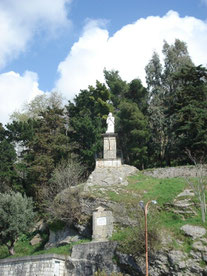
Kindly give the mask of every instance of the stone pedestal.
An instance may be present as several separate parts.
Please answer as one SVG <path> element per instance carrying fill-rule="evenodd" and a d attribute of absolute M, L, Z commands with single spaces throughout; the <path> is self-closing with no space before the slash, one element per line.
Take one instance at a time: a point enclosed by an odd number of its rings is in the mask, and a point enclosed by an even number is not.
<path fill-rule="evenodd" d="M 113 230 L 113 216 L 111 211 L 104 211 L 106 210 L 102 207 L 98 207 L 96 212 L 93 213 L 93 237 L 92 235 L 93 241 L 104 241 L 108 240 L 108 238 L 112 236 Z"/>
<path fill-rule="evenodd" d="M 97 159 L 96 162 L 96 168 L 106 168 L 117 167 L 121 167 L 122 165 L 121 159 L 119 158 L 117 158 L 117 147 L 116 140 L 117 134 L 115 133 L 106 133 L 102 135 L 103 137 L 104 142 L 103 153 L 103 159 Z"/>
<path fill-rule="evenodd" d="M 105 160 L 112 159 L 116 159 L 117 157 L 117 153 L 116 140 L 117 134 L 113 133 L 105 133 L 107 134 L 103 134 L 104 140 L 104 146 L 103 157 Z"/>

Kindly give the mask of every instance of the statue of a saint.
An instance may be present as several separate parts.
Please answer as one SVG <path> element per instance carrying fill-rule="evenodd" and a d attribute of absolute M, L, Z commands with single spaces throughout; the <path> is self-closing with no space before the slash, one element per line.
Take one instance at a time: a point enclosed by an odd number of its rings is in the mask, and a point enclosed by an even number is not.
<path fill-rule="evenodd" d="M 106 121 L 107 125 L 107 128 L 106 133 L 114 133 L 114 124 L 115 120 L 111 112 L 108 114 L 108 116 Z"/>

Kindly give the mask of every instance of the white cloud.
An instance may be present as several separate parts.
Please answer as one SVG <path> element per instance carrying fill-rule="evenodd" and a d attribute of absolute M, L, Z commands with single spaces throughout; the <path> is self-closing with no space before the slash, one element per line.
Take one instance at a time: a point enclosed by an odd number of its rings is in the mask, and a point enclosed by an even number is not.
<path fill-rule="evenodd" d="M 207 38 L 207 23 L 193 17 L 187 17 L 181 18 L 177 12 L 169 11 L 165 16 L 161 17 L 150 16 L 145 19 L 141 18 L 132 24 L 127 25 L 118 31 L 111 37 L 106 29 L 101 28 L 98 24 L 91 23 L 87 24 L 82 35 L 76 43 L 74 44 L 65 60 L 60 63 L 58 69 L 60 76 L 56 84 L 56 89 L 64 94 L 67 98 L 71 99 L 78 93 L 80 89 L 85 89 L 90 85 L 94 85 L 96 79 L 103 81 L 103 70 L 105 66 L 107 70 L 115 69 L 119 70 L 121 77 L 128 81 L 138 77 L 145 81 L 145 73 L 144 68 L 149 61 L 154 50 L 161 54 L 164 39 L 171 44 L 177 38 L 187 43 L 189 52 L 195 64 L 207 64 L 207 56 L 206 52 Z"/>
<path fill-rule="evenodd" d="M 15 58 L 20 52 L 24 51 L 28 43 L 37 31 L 42 30 L 49 32 L 54 32 L 60 27 L 70 24 L 70 22 L 67 18 L 66 8 L 66 4 L 72 2 L 72 0 L 53 0 L 51 4 L 51 0 L 1 0 L 0 4 L 0 69 L 11 59 Z"/>
<path fill-rule="evenodd" d="M 43 93 L 38 87 L 38 79 L 37 74 L 29 71 L 26 71 L 22 76 L 19 74 L 12 71 L 11 72 L 0 74 L 0 118 L 1 118 L 0 122 L 4 124 L 9 121 L 9 116 L 16 110 L 21 109 L 23 103 L 32 100 L 34 97 Z"/>

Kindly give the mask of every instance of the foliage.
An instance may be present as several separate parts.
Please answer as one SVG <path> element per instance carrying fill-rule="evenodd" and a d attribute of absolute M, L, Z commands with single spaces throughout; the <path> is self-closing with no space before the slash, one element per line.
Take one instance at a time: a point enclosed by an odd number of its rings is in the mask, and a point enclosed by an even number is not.
<path fill-rule="evenodd" d="M 12 135 L 14 140 L 18 142 L 22 148 L 18 164 L 20 170 L 19 174 L 22 175 L 25 190 L 27 195 L 34 196 L 40 207 L 43 197 L 42 190 L 46 187 L 53 171 L 57 164 L 63 159 L 67 158 L 70 150 L 69 145 L 69 139 L 66 134 L 65 119 L 63 110 L 55 107 L 51 108 L 48 107 L 45 111 L 41 113 L 41 117 L 37 120 L 31 119 L 25 122 L 14 122 L 8 126 Z"/>
<path fill-rule="evenodd" d="M 147 161 L 147 143 L 149 139 L 148 124 L 147 116 L 148 98 L 148 92 L 146 88 L 145 89 L 139 79 L 135 79 L 128 83 L 122 80 L 119 75 L 118 71 L 110 71 L 104 70 L 105 79 L 108 86 L 110 90 L 112 103 L 115 108 L 116 124 L 116 131 L 119 137 L 118 144 L 119 148 L 123 154 L 123 159 L 127 164 L 136 166 L 139 168 L 145 168 Z"/>
<path fill-rule="evenodd" d="M 1 155 L 0 164 L 0 191 L 1 193 L 9 190 L 13 188 L 17 188 L 16 183 L 17 185 L 17 174 L 15 169 L 16 153 L 14 147 L 11 142 L 7 134 L 7 132 L 3 127 L 1 123 L 0 125 L 0 157 Z"/>
<path fill-rule="evenodd" d="M 15 254 L 14 253 L 14 245 L 17 239 L 21 234 L 25 233 L 29 230 L 33 223 L 35 214 L 33 210 L 33 204 L 32 199 L 22 195 L 18 193 L 11 192 L 10 194 L 0 194 L 0 219 L 1 223 L 0 228 L 0 243 L 6 245 L 11 255 Z"/>
<path fill-rule="evenodd" d="M 80 183 L 83 179 L 83 173 L 84 171 L 80 164 L 73 161 L 73 160 L 69 160 L 66 162 L 62 162 L 54 171 L 51 178 L 48 186 L 43 190 L 44 196 L 44 208 L 48 215 L 50 220 L 53 222 L 56 220 L 69 224 L 74 221 L 78 221 L 81 217 L 80 198 L 80 188 L 75 186 Z"/>
<path fill-rule="evenodd" d="M 193 190 L 197 197 L 200 203 L 200 206 L 203 224 L 206 220 L 206 214 L 207 210 L 206 205 L 206 199 L 207 183 L 206 170 L 207 170 L 206 166 L 201 159 L 199 161 L 194 157 L 192 155 L 190 151 L 191 150 L 187 150 L 187 154 L 188 156 L 194 164 L 196 169 L 196 179 L 191 179 L 186 177 L 186 179 L 188 183 Z"/>
<path fill-rule="evenodd" d="M 56 195 L 63 190 L 72 186 L 75 186 L 79 184 L 84 181 L 83 175 L 84 171 L 84 169 L 82 165 L 77 161 L 73 159 L 69 159 L 64 161 L 63 161 L 57 165 L 52 174 L 50 181 L 50 188 L 53 187 L 53 191 L 54 191 Z"/>
<path fill-rule="evenodd" d="M 88 240 L 82 240 L 77 242 L 73 242 L 69 244 L 57 247 L 53 247 L 48 249 L 44 249 L 44 244 L 41 243 L 33 246 L 30 244 L 31 236 L 32 235 L 22 235 L 24 236 L 20 236 L 20 237 L 15 244 L 15 253 L 12 257 L 19 257 L 36 255 L 47 254 L 58 254 L 67 256 L 71 254 L 72 248 L 75 244 L 83 243 L 84 242 L 88 242 Z M 8 257 L 8 251 L 5 246 L 0 246 L 0 259 Z"/>
<path fill-rule="evenodd" d="M 176 99 L 175 93 L 180 84 L 180 80 L 174 77 L 175 73 L 179 71 L 186 66 L 193 66 L 193 64 L 188 53 L 186 44 L 182 41 L 176 39 L 174 44 L 170 45 L 165 41 L 163 46 L 164 66 L 162 66 L 158 53 L 153 54 L 152 58 L 146 67 L 146 81 L 150 95 L 149 100 L 149 123 L 151 130 L 151 138 L 149 146 L 149 150 L 153 167 L 154 166 L 161 166 L 172 165 L 174 149 L 176 149 L 175 142 L 175 131 L 174 127 L 175 117 L 175 112 L 170 114 L 168 113 L 170 106 L 172 106 Z"/>
<path fill-rule="evenodd" d="M 119 230 L 118 232 L 113 235 L 113 239 L 118 241 L 119 243 L 119 249 L 126 254 L 133 255 L 131 256 L 137 257 L 145 253 L 145 223 L 144 214 L 142 210 L 135 208 L 137 222 L 137 225 L 131 228 L 128 228 L 123 231 L 124 230 Z M 158 212 L 157 212 L 151 208 L 150 208 L 147 219 L 148 231 L 148 249 L 150 253 L 157 251 L 160 245 L 161 240 L 160 233 L 160 225 L 158 220 L 157 219 Z"/>
<path fill-rule="evenodd" d="M 144 168 L 146 163 L 147 157 L 147 147 L 146 147 L 148 140 L 149 135 L 147 128 L 147 122 L 144 116 L 139 109 L 136 103 L 126 101 L 122 101 L 122 102 L 119 106 L 119 111 L 117 114 L 118 120 L 117 124 L 117 128 L 119 135 L 119 141 L 121 145 L 123 153 L 124 159 L 126 162 L 128 164 L 136 166 L 139 168 Z"/>
<path fill-rule="evenodd" d="M 51 93 L 46 93 L 39 95 L 36 96 L 32 101 L 24 103 L 22 107 L 21 111 L 16 111 L 11 114 L 10 118 L 11 120 L 21 122 L 25 122 L 29 120 L 27 119 L 37 119 L 41 117 L 41 112 L 42 112 L 46 111 L 48 107 L 51 108 L 55 107 L 58 108 L 62 108 L 63 104 L 63 99 L 62 95 L 56 92 L 49 92 Z"/>
<path fill-rule="evenodd" d="M 207 135 L 206 131 L 207 127 L 207 82 L 206 84 L 207 76 L 207 69 L 201 66 L 195 67 L 189 66 L 183 68 L 175 74 L 174 78 L 179 81 L 179 87 L 176 89 L 174 102 L 169 106 L 168 112 L 169 116 L 174 116 L 174 120 L 172 126 L 174 131 L 175 139 L 175 146 L 173 158 L 179 160 L 177 161 L 181 164 L 188 162 L 188 158 L 186 154 L 184 154 L 187 148 L 192 154 L 198 158 L 207 154 Z M 178 151 L 183 154 L 176 155 L 177 150 Z"/>
<path fill-rule="evenodd" d="M 71 141 L 73 145 L 73 152 L 88 171 L 86 171 L 86 174 L 90 172 L 94 166 L 95 157 L 96 153 L 100 152 L 102 148 L 102 139 L 101 134 L 105 132 L 106 123 L 105 121 L 108 114 L 112 106 L 109 104 L 110 94 L 108 90 L 105 85 L 97 81 L 96 87 L 89 86 L 88 90 L 82 90 L 79 95 L 75 97 L 74 102 L 75 103 L 69 102 L 68 106 L 66 106 L 68 114 L 69 120 L 69 134 Z"/>
<path fill-rule="evenodd" d="M 125 98 L 125 94 L 127 93 L 129 89 L 129 85 L 125 82 L 127 81 L 123 81 L 119 75 L 119 72 L 114 70 L 110 71 L 104 70 L 104 74 L 106 82 L 110 90 L 111 96 L 111 100 L 115 109 L 117 109 L 121 101 L 121 100 Z"/>

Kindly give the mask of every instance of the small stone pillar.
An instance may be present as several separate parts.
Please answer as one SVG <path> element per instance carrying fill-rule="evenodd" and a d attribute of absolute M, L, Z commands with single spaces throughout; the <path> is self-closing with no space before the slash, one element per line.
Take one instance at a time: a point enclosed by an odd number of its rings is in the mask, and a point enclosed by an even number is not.
<path fill-rule="evenodd" d="M 117 134 L 115 133 L 105 133 L 107 134 L 103 134 L 104 140 L 104 148 L 103 157 L 105 160 L 112 159 L 117 159 L 117 151 L 116 140 Z"/>
<path fill-rule="evenodd" d="M 93 241 L 104 241 L 108 240 L 108 238 L 112 236 L 113 230 L 113 216 L 111 211 L 105 211 L 104 207 L 99 206 L 93 214 L 93 237 L 92 235 Z"/>

